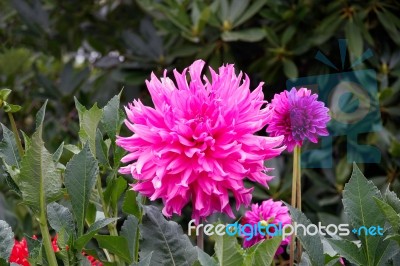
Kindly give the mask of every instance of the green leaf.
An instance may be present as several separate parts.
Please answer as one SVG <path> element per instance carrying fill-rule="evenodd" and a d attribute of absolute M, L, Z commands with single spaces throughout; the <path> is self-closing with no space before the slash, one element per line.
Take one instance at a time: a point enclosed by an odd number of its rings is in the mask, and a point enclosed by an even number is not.
<path fill-rule="evenodd" d="M 282 61 L 283 65 L 283 70 L 286 76 L 287 77 L 291 79 L 299 77 L 298 76 L 298 70 L 296 66 L 293 61 L 288 59 L 285 59 Z"/>
<path fill-rule="evenodd" d="M 247 266 L 258 265 L 271 265 L 272 261 L 274 260 L 275 254 L 279 246 L 283 239 L 279 236 L 269 239 L 265 240 L 260 243 L 253 246 L 246 250 L 245 263 L 243 264 Z"/>
<path fill-rule="evenodd" d="M 399 248 L 396 243 L 392 241 L 388 241 L 382 237 L 379 237 L 380 242 L 378 245 L 378 247 L 374 261 L 374 265 L 385 266 L 386 266 L 390 259 L 394 257 L 399 251 Z"/>
<path fill-rule="evenodd" d="M 366 265 L 365 259 L 364 256 L 361 251 L 357 246 L 357 245 L 352 242 L 348 240 L 340 239 L 326 239 L 329 243 L 340 255 L 356 265 Z"/>
<path fill-rule="evenodd" d="M 86 233 L 77 239 L 75 243 L 75 246 L 77 250 L 81 250 L 100 229 L 108 225 L 109 224 L 118 220 L 118 218 L 106 218 L 97 221 L 89 227 L 89 228 Z"/>
<path fill-rule="evenodd" d="M 228 15 L 228 21 L 235 22 L 239 17 L 240 19 L 241 14 L 245 11 L 249 4 L 249 0 L 232 0 L 231 2 L 230 9 Z"/>
<path fill-rule="evenodd" d="M 257 28 L 251 28 L 253 29 L 248 29 L 237 31 L 227 31 L 223 32 L 221 36 L 223 40 L 227 42 L 236 41 L 256 42 L 261 40 L 264 39 L 265 35 L 265 31 L 263 29 Z"/>
<path fill-rule="evenodd" d="M 46 100 L 42 107 L 39 110 L 36 115 L 36 129 L 37 129 L 42 125 L 43 125 L 44 120 L 45 116 L 46 107 L 48 102 L 48 100 Z"/>
<path fill-rule="evenodd" d="M 32 265 L 42 264 L 42 251 L 41 253 L 42 247 L 42 243 L 41 241 L 37 239 L 33 239 L 32 237 L 25 235 L 25 240 L 26 238 L 29 254 L 29 261 L 31 264 Z"/>
<path fill-rule="evenodd" d="M 9 89 L 1 89 L 0 92 L 0 100 L 5 101 L 6 101 L 8 97 L 12 91 Z"/>
<path fill-rule="evenodd" d="M 400 246 L 400 234 L 392 234 L 394 235 L 389 235 L 384 239 L 387 240 L 391 240 L 396 241 L 399 246 Z"/>
<path fill-rule="evenodd" d="M 91 152 L 96 155 L 96 133 L 98 125 L 102 117 L 103 113 L 102 109 L 98 108 L 97 104 L 93 105 L 93 107 L 88 110 L 80 104 L 76 98 L 75 99 L 76 107 L 78 111 L 80 120 L 79 122 L 80 126 L 79 136 L 82 143 L 86 143 L 88 140 L 90 147 Z"/>
<path fill-rule="evenodd" d="M 21 170 L 19 180 L 17 184 L 21 190 L 24 202 L 32 208 L 35 212 L 46 211 L 46 204 L 53 201 L 62 194 L 61 187 L 61 177 L 57 172 L 51 154 L 47 151 L 41 138 L 42 125 L 39 127 L 32 137 L 32 142 L 21 161 Z"/>
<path fill-rule="evenodd" d="M 110 138 L 114 143 L 116 138 L 116 134 L 119 134 L 119 131 L 125 117 L 123 115 L 121 118 L 121 113 L 119 112 L 120 108 L 120 96 L 121 94 L 117 95 L 115 95 L 106 105 L 103 109 L 103 116 L 101 122 L 109 138 Z"/>
<path fill-rule="evenodd" d="M 219 236 L 221 235 L 214 234 L 211 238 L 216 242 L 214 247 L 216 256 L 220 265 L 228 266 L 243 265 L 243 260 L 242 251 L 240 246 L 237 241 L 237 238 L 226 234 Z"/>
<path fill-rule="evenodd" d="M 251 1 L 251 6 L 247 8 L 247 10 L 243 13 L 241 14 L 240 18 L 237 19 L 239 20 L 234 21 L 233 26 L 236 27 L 242 24 L 255 15 L 264 5 L 267 1 L 265 0 L 254 0 L 256 1 Z"/>
<path fill-rule="evenodd" d="M 400 213 L 400 200 L 394 192 L 389 190 L 389 186 L 384 194 L 385 200 L 396 212 L 396 213 Z"/>
<path fill-rule="evenodd" d="M 381 212 L 385 217 L 386 219 L 390 224 L 395 232 L 396 232 L 399 230 L 400 226 L 400 217 L 396 212 L 390 205 L 383 201 L 375 197 L 374 198 L 374 199 L 379 208 Z"/>
<path fill-rule="evenodd" d="M 151 259 L 153 252 L 150 252 L 148 255 L 143 258 L 142 257 L 138 264 L 135 265 L 139 266 L 150 266 L 151 264 Z"/>
<path fill-rule="evenodd" d="M 354 21 L 350 20 L 351 21 L 348 21 L 345 27 L 345 34 L 346 38 L 348 41 L 348 47 L 351 53 L 357 58 L 360 56 L 363 51 L 363 41 L 360 29 L 359 28 Z"/>
<path fill-rule="evenodd" d="M 182 228 L 175 222 L 166 220 L 159 210 L 154 206 L 144 206 L 145 215 L 143 216 L 142 223 L 139 227 L 142 238 L 140 245 L 140 257 L 145 257 L 153 251 L 153 254 L 151 260 L 151 265 L 191 265 L 197 258 L 197 254 L 196 250 L 191 243 L 187 235 L 184 234 Z"/>
<path fill-rule="evenodd" d="M 47 205 L 47 214 L 49 223 L 52 228 L 57 232 L 59 232 L 64 229 L 69 236 L 71 236 L 75 235 L 75 225 L 72 214 L 68 208 L 61 205 L 55 202 L 54 202 Z"/>
<path fill-rule="evenodd" d="M 110 182 L 111 183 L 107 185 L 107 188 L 104 193 L 104 198 L 108 204 L 109 203 L 112 207 L 116 205 L 118 200 L 126 189 L 127 187 L 127 181 L 122 177 L 118 177 L 118 178 Z"/>
<path fill-rule="evenodd" d="M 1 220 L 0 221 L 0 258 L 2 258 L 8 261 L 9 258 L 14 245 L 14 233 L 13 233 L 11 228 L 5 221 Z"/>
<path fill-rule="evenodd" d="M 17 112 L 22 109 L 22 107 L 18 105 L 11 104 L 4 102 L 4 111 L 7 113 L 13 113 Z"/>
<path fill-rule="evenodd" d="M 130 256 L 131 260 L 134 260 L 136 246 L 136 242 L 138 230 L 138 220 L 135 216 L 131 215 L 129 215 L 122 226 L 121 229 L 120 235 L 126 239 L 128 244 L 128 249 Z"/>
<path fill-rule="evenodd" d="M 374 197 L 382 199 L 380 192 L 372 182 L 367 180 L 357 166 L 354 163 L 353 168 L 353 172 L 349 181 L 346 185 L 343 192 L 343 198 L 344 210 L 351 223 L 354 228 L 358 228 L 364 226 L 368 228 L 372 226 L 380 226 L 384 229 L 385 220 L 382 215 L 376 215 L 380 213 L 379 207 L 375 204 Z M 366 257 L 365 260 L 367 265 L 374 265 L 374 260 L 378 246 L 380 242 L 380 237 L 376 236 L 362 234 L 359 237 L 362 243 L 362 248 Z"/>
<path fill-rule="evenodd" d="M 218 264 L 215 260 L 215 259 L 211 257 L 206 253 L 204 251 L 197 247 L 195 247 L 197 252 L 197 259 L 199 259 L 195 262 L 194 266 L 217 266 Z"/>
<path fill-rule="evenodd" d="M 3 133 L 3 138 L 1 142 L 0 143 L 0 156 L 4 161 L 6 163 L 10 166 L 15 166 L 20 169 L 20 158 L 16 142 L 14 135 L 14 133 L 1 123 L 0 123 Z"/>
<path fill-rule="evenodd" d="M 132 260 L 129 254 L 130 253 L 125 251 L 128 249 L 128 245 L 127 241 L 124 237 L 118 236 L 100 235 L 98 235 L 94 237 L 97 241 L 99 245 L 100 248 L 106 249 L 112 253 L 118 256 L 127 262 L 131 264 Z"/>
<path fill-rule="evenodd" d="M 99 170 L 97 160 L 95 159 L 90 151 L 87 142 L 81 152 L 73 156 L 71 160 L 67 163 L 65 173 L 65 185 L 70 196 L 74 215 L 77 222 L 78 236 L 81 236 L 83 232 L 85 216 L 91 192 L 94 187 Z"/>
<path fill-rule="evenodd" d="M 294 26 L 290 26 L 283 32 L 281 40 L 282 45 L 286 45 L 289 41 L 290 42 L 296 32 L 296 28 Z"/>
<path fill-rule="evenodd" d="M 108 153 L 108 148 L 104 140 L 103 139 L 103 135 L 100 130 L 101 129 L 97 129 L 96 134 L 96 158 L 98 159 L 99 163 L 108 167 L 111 167 L 109 166 Z"/>
<path fill-rule="evenodd" d="M 59 161 L 61 156 L 63 152 L 64 146 L 64 142 L 61 143 L 61 144 L 54 153 L 53 156 L 53 158 L 54 162 L 58 162 Z"/>
<path fill-rule="evenodd" d="M 321 237 L 319 234 L 313 235 L 309 235 L 302 231 L 304 230 L 298 230 L 297 236 L 302 244 L 304 248 L 307 252 L 311 261 L 312 265 L 324 265 L 323 245 L 321 241 Z M 303 213 L 289 205 L 287 205 L 290 211 L 291 216 L 292 220 L 296 222 L 305 226 L 306 227 L 312 223 L 310 221 Z"/>
<path fill-rule="evenodd" d="M 142 217 L 141 216 L 141 211 L 139 206 L 137 202 L 138 193 L 132 190 L 127 190 L 125 194 L 125 196 L 122 207 L 122 211 L 126 213 L 127 214 L 131 214 L 138 218 Z"/>

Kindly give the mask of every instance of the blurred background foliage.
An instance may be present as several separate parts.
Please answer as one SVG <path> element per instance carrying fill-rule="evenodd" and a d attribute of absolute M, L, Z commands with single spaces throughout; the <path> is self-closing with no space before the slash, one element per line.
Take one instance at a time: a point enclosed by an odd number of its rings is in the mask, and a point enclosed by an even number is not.
<path fill-rule="evenodd" d="M 337 39 L 347 38 L 349 52 L 345 62 L 345 70 L 369 47 L 375 55 L 358 68 L 375 69 L 377 74 L 380 108 L 383 128 L 378 132 L 364 134 L 359 137 L 359 142 L 378 146 L 382 155 L 381 163 L 359 165 L 367 176 L 383 190 L 390 184 L 392 191 L 400 192 L 399 172 L 400 164 L 400 17 L 400 3 L 396 1 L 343 1 L 305 0 L 301 1 L 277 0 L 167 0 L 163 1 L 151 0 L 72 0 L 68 1 L 48 0 L 2 0 L 0 4 L 0 87 L 5 87 L 13 90 L 11 102 L 23 106 L 22 110 L 15 114 L 19 129 L 30 133 L 34 128 L 34 115 L 46 99 L 49 99 L 44 136 L 49 150 L 54 152 L 62 141 L 73 143 L 78 141 L 78 116 L 74 106 L 74 95 L 85 105 L 90 106 L 97 101 L 101 107 L 123 88 L 122 98 L 125 103 L 137 98 L 151 105 L 144 81 L 152 71 L 162 76 L 164 69 L 172 70 L 176 67 L 180 71 L 198 58 L 206 60 L 209 65 L 216 68 L 225 63 L 233 63 L 251 77 L 253 88 L 261 81 L 265 82 L 264 91 L 266 100 L 270 100 L 274 94 L 286 89 L 286 80 L 290 78 L 341 72 L 332 69 L 315 60 L 315 55 L 319 49 L 337 66 L 341 64 Z M 346 159 L 346 137 L 335 137 L 333 151 L 335 166 L 331 169 L 304 169 L 303 180 L 304 209 L 306 214 L 315 221 L 326 223 L 339 223 L 344 219 L 341 201 L 341 192 L 351 173 L 351 166 Z M 23 230 L 29 234 L 36 232 L 27 209 L 19 204 L 19 197 L 8 189 L 3 176 L 0 185 L 0 218 L 9 222 L 20 236 Z M 274 172 L 276 176 L 269 190 L 257 185 L 254 191 L 254 202 L 271 197 L 289 201 L 291 176 L 291 155 L 286 154 L 268 164 L 276 168 Z M 174 217 L 184 226 L 190 212 L 189 206 L 184 217 Z M 1 122 L 7 124 L 7 119 L 2 112 Z"/>

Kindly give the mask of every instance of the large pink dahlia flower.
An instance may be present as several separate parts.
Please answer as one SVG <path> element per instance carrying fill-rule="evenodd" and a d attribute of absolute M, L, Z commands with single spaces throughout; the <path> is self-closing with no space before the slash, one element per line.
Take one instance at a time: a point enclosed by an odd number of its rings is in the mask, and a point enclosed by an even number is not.
<path fill-rule="evenodd" d="M 259 205 L 257 204 L 251 204 L 251 210 L 247 211 L 242 219 L 242 224 L 260 225 L 260 224 L 266 227 L 273 224 L 277 227 L 284 227 L 284 225 L 291 224 L 291 218 L 288 211 L 287 207 L 283 205 L 282 201 L 274 201 L 271 199 L 264 201 Z M 248 240 L 245 237 L 243 241 L 243 246 L 246 248 L 250 247 L 269 237 L 268 234 L 263 233 L 266 235 L 257 234 Z M 281 245 L 277 250 L 276 254 L 281 254 L 284 250 L 282 246 L 289 244 L 290 240 L 290 236 L 282 240 Z M 268 230 L 271 234 L 275 234 L 275 227 L 271 226 Z M 282 237 L 280 236 L 274 236 L 277 237 Z"/>
<path fill-rule="evenodd" d="M 325 107 L 323 102 L 317 100 L 318 96 L 317 94 L 311 94 L 311 90 L 304 88 L 300 88 L 297 92 L 296 88 L 293 88 L 289 91 L 285 91 L 275 95 L 269 106 L 272 112 L 269 118 L 267 132 L 272 136 L 284 136 L 284 143 L 290 153 L 296 145 L 302 146 L 304 140 L 307 139 L 314 143 L 318 143 L 318 136 L 325 136 L 329 135 L 327 128 L 326 128 L 330 118 L 328 114 L 329 108 Z"/>
<path fill-rule="evenodd" d="M 280 154 L 285 149 L 281 145 L 282 137 L 264 137 L 252 135 L 266 126 L 268 110 L 262 107 L 264 103 L 261 83 L 252 93 L 249 88 L 250 80 L 246 74 L 244 80 L 241 72 L 237 77 L 233 65 L 221 66 L 218 73 L 210 68 L 211 81 L 201 75 L 205 62 L 198 59 L 187 69 L 180 73 L 174 70 L 175 83 L 165 75 L 159 80 L 153 73 L 146 83 L 154 104 L 154 108 L 143 105 L 140 100 L 136 100 L 125 108 L 127 116 L 125 124 L 134 134 L 128 137 L 118 137 L 117 144 L 129 152 L 122 160 L 127 166 L 121 168 L 119 173 L 132 175 L 137 181 L 132 188 L 153 200 L 161 198 L 164 204 L 163 214 L 169 217 L 174 213 L 180 215 L 183 207 L 192 199 L 193 209 L 192 217 L 198 222 L 200 218 L 208 216 L 216 212 L 223 212 L 233 217 L 228 194 L 232 193 L 236 201 L 236 207 L 250 204 L 252 188 L 245 188 L 243 181 L 246 177 L 265 186 L 272 177 L 267 175 L 263 162 Z M 187 71 L 191 79 L 188 83 Z"/>

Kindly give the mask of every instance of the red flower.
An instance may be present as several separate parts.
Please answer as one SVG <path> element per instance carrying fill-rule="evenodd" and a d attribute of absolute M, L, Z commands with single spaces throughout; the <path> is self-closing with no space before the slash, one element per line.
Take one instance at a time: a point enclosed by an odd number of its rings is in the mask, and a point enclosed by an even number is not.
<path fill-rule="evenodd" d="M 27 243 L 26 239 L 24 237 L 20 242 L 16 240 L 10 256 L 10 263 L 17 263 L 23 266 L 30 266 L 30 264 L 28 260 L 29 254 Z M 87 258 L 91 263 L 91 265 L 96 266 L 102 266 L 103 264 L 97 260 L 92 256 L 88 255 L 88 257 L 85 253 L 81 253 L 86 256 Z M 57 241 L 58 235 L 56 235 L 52 240 L 52 245 L 54 252 L 58 252 L 61 250 L 58 246 Z M 38 238 L 35 235 L 31 238 L 36 239 Z"/>
<path fill-rule="evenodd" d="M 30 265 L 27 259 L 29 255 L 28 251 L 27 242 L 25 238 L 23 238 L 20 242 L 16 240 L 15 241 L 14 246 L 11 253 L 10 259 L 10 263 L 15 263 L 19 264 L 23 266 L 30 266 Z"/>

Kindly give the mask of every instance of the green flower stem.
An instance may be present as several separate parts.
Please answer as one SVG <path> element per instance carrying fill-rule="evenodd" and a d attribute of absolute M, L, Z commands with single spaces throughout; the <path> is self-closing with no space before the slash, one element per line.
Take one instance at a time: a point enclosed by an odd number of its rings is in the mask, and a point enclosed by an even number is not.
<path fill-rule="evenodd" d="M 296 208 L 296 204 L 297 196 L 296 198 L 297 186 L 296 188 L 297 184 L 297 167 L 296 163 L 297 159 L 294 153 L 293 160 L 293 165 L 292 184 L 291 203 L 292 207 Z M 294 264 L 294 247 L 296 235 L 294 234 L 292 234 L 290 246 L 290 266 L 293 266 Z M 296 145 L 295 150 L 296 152 L 297 147 Z M 293 220 L 292 223 L 294 223 Z"/>
<path fill-rule="evenodd" d="M 47 259 L 50 266 L 56 266 L 58 265 L 54 251 L 52 247 L 51 239 L 49 233 L 46 216 L 43 211 L 43 213 L 39 220 L 40 228 L 42 236 L 43 244 L 44 246 Z"/>
<path fill-rule="evenodd" d="M 11 124 L 12 130 L 14 134 L 15 139 L 17 144 L 18 150 L 20 157 L 22 157 L 24 153 L 24 152 L 21 141 L 19 137 L 19 135 L 14 118 L 11 112 L 9 112 L 7 113 Z"/>
<path fill-rule="evenodd" d="M 106 218 L 110 218 L 109 212 L 108 211 L 108 207 L 105 201 L 102 188 L 102 184 L 100 175 L 98 175 L 97 178 L 97 188 L 98 192 L 101 202 L 104 214 L 104 215 Z M 111 236 L 118 236 L 118 234 L 115 223 L 110 223 L 108 226 L 109 231 Z M 114 258 L 117 265 L 124 265 L 120 260 L 118 256 L 115 255 Z"/>
<path fill-rule="evenodd" d="M 50 266 L 58 266 L 55 254 L 52 246 L 51 239 L 49 232 L 49 229 L 47 224 L 46 209 L 46 203 L 44 197 L 40 197 L 40 205 L 39 224 L 42 236 L 42 239 L 47 259 Z"/>
<path fill-rule="evenodd" d="M 136 263 L 140 262 L 139 261 L 139 246 L 140 234 L 139 227 L 138 225 L 136 232 L 136 241 L 134 257 Z M 146 204 L 146 197 L 143 196 L 141 199 L 141 204 L 142 206 Z M 143 212 L 142 210 L 140 213 L 140 216 L 138 224 L 140 224 L 142 222 Z"/>
<path fill-rule="evenodd" d="M 294 157 L 295 159 L 293 167 L 296 168 L 296 178 L 295 176 L 296 182 L 296 198 L 297 196 L 296 202 L 296 206 L 301 212 L 302 206 L 301 186 L 301 148 L 300 146 L 296 146 L 294 150 Z"/>
<path fill-rule="evenodd" d="M 296 158 L 295 162 L 293 167 L 296 167 L 296 198 L 297 196 L 296 204 L 297 209 L 301 211 L 302 207 L 301 178 L 301 148 L 300 146 L 296 146 L 294 152 L 294 158 Z M 297 245 L 296 243 L 297 249 L 297 256 L 299 262 L 301 259 L 302 247 L 300 242 L 298 238 L 297 241 Z"/>
<path fill-rule="evenodd" d="M 293 169 L 292 182 L 292 186 L 291 205 L 295 208 L 299 208 L 297 209 L 301 210 L 301 147 L 297 145 L 296 145 L 294 149 L 293 158 Z M 291 239 L 290 250 L 290 265 L 293 266 L 294 264 L 294 249 L 296 236 L 297 235 L 293 234 Z M 298 253 L 301 257 L 301 246 L 299 242 L 297 242 L 297 246 Z"/>

